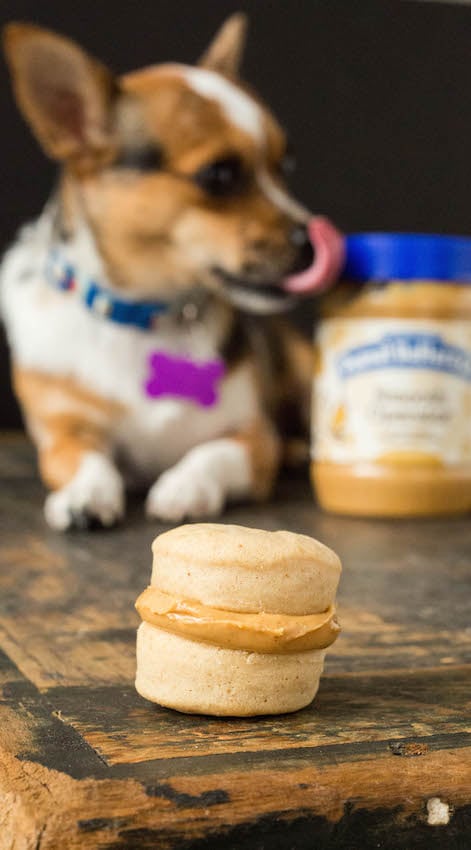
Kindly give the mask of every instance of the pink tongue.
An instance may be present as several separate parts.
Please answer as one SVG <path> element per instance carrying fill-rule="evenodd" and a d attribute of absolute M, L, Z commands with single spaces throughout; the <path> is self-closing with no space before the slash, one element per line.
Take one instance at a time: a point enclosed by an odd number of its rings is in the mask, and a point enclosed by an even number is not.
<path fill-rule="evenodd" d="M 310 267 L 299 273 L 285 278 L 282 285 L 286 291 L 299 294 L 318 293 L 323 291 L 336 281 L 343 267 L 345 254 L 344 239 L 341 234 L 325 216 L 315 216 L 310 221 L 308 225 L 309 236 L 314 250 L 314 261 Z"/>

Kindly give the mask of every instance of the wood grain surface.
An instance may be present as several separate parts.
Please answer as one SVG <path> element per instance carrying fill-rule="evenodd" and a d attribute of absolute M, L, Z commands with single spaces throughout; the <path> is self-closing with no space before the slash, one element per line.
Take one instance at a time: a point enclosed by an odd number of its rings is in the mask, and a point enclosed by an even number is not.
<path fill-rule="evenodd" d="M 48 530 L 41 513 L 42 493 L 29 444 L 17 437 L 3 437 L 0 450 L 0 850 L 130 850 L 236 848 L 251 850 L 342 850 L 471 848 L 471 519 L 401 522 L 352 520 L 324 515 L 315 509 L 306 477 L 283 478 L 271 504 L 233 507 L 224 520 L 268 529 L 285 528 L 314 535 L 338 551 L 344 566 L 339 597 L 339 616 L 344 632 L 329 652 L 318 696 L 312 705 L 296 714 L 270 718 L 222 719 L 183 715 L 146 703 L 134 690 L 136 614 L 132 604 L 150 578 L 152 540 L 164 527 L 144 520 L 141 499 L 133 498 L 124 526 L 114 531 L 60 536 Z"/>

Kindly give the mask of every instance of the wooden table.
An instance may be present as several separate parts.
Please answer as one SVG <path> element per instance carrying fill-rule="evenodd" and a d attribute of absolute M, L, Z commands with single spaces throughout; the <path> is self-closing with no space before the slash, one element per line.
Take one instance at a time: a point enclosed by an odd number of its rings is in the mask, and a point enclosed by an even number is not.
<path fill-rule="evenodd" d="M 283 479 L 272 504 L 231 508 L 225 520 L 272 529 L 287 528 L 317 536 L 338 551 L 344 563 L 339 610 L 343 633 L 330 652 L 319 694 L 312 706 L 294 715 L 253 719 L 219 719 L 186 716 L 148 704 L 134 690 L 135 597 L 148 583 L 151 563 L 150 543 L 162 527 L 145 521 L 139 501 L 133 502 L 124 526 L 116 531 L 60 536 L 47 529 L 41 515 L 42 489 L 35 475 L 32 451 L 20 437 L 0 442 L 1 487 L 0 626 L 0 850 L 67 850 L 101 848 L 113 850 L 233 848 L 317 850 L 471 848 L 470 643 L 471 519 L 407 522 L 360 521 L 323 515 L 314 508 L 306 479 Z"/>

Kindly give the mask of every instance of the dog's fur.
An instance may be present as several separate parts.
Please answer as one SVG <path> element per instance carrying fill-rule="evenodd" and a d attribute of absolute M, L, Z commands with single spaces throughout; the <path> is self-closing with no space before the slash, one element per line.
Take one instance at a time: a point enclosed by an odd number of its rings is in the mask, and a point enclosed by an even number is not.
<path fill-rule="evenodd" d="M 150 482 L 146 511 L 152 516 L 171 521 L 218 514 L 228 499 L 267 496 L 282 456 L 280 438 L 275 422 L 282 406 L 306 403 L 310 367 L 309 352 L 278 320 L 263 320 L 264 330 L 236 307 L 255 313 L 271 313 L 288 305 L 289 296 L 272 286 L 300 263 L 294 236 L 309 215 L 285 190 L 281 171 L 286 151 L 286 138 L 271 113 L 237 78 L 245 31 L 245 18 L 235 15 L 226 23 L 197 67 L 173 65 L 154 66 L 117 79 L 68 39 L 29 25 L 11 24 L 5 32 L 5 48 L 19 105 L 47 154 L 61 163 L 60 186 L 38 221 L 25 228 L 4 259 L 2 270 L 2 307 L 12 351 L 14 386 L 38 452 L 41 475 L 51 490 L 44 510 L 51 527 L 62 529 L 95 521 L 110 526 L 123 515 L 125 478 Z M 161 299 L 172 302 L 172 310 L 151 331 L 116 324 L 87 310 L 73 294 L 57 291 L 45 280 L 44 271 L 51 249 L 56 247 L 79 273 L 132 300 Z M 142 392 L 147 358 L 156 349 L 207 361 L 222 353 L 228 365 L 219 403 L 208 409 L 177 398 L 149 399 Z M 223 198 L 209 195 L 199 179 L 209 164 L 235 157 L 247 176 L 243 187 Z"/>

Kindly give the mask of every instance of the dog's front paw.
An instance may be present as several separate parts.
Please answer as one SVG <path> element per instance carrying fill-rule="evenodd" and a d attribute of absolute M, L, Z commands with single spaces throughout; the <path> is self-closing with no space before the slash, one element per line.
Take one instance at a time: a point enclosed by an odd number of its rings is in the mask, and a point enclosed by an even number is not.
<path fill-rule="evenodd" d="M 221 438 L 198 446 L 188 452 L 177 465 L 162 474 L 149 492 L 146 506 L 148 515 L 165 521 L 178 522 L 186 518 L 195 519 L 215 517 L 221 513 L 227 500 L 250 494 L 251 476 L 246 447 L 239 441 L 229 438 Z"/>
<path fill-rule="evenodd" d="M 72 528 L 89 529 L 100 527 L 110 527 L 122 518 L 124 511 L 124 486 L 121 476 L 108 458 L 100 453 L 88 452 L 83 457 L 79 468 L 75 476 L 66 486 L 52 493 L 47 497 L 44 510 L 47 522 L 55 530 L 64 531 Z"/>
<path fill-rule="evenodd" d="M 180 522 L 186 518 L 193 519 L 209 518 L 219 515 L 224 507 L 225 495 L 223 488 L 209 474 L 190 477 L 184 468 L 175 467 L 161 475 L 149 492 L 146 504 L 146 511 L 148 516 L 171 522 Z"/>

